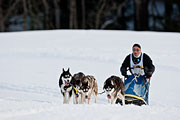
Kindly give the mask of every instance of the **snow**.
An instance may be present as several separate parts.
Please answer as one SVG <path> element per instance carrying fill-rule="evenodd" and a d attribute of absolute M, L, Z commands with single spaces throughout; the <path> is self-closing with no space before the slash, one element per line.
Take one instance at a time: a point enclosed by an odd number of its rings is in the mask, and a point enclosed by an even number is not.
<path fill-rule="evenodd" d="M 54 30 L 52 31 L 36 31 L 22 32 L 0 33 L 0 114 L 0 120 L 31 120 L 35 119 L 42 120 L 72 120 L 70 119 L 77 120 L 117 120 L 121 119 L 130 120 L 170 120 L 168 119 L 175 120 L 180 119 L 180 89 L 179 84 L 180 82 L 178 78 L 180 73 L 180 33 L 148 32 L 118 31 L 75 30 Z M 109 105 L 105 95 L 98 95 L 98 104 L 94 104 L 94 99 L 92 100 L 90 105 L 76 105 L 72 104 L 72 99 L 69 105 L 62 104 L 63 99 L 58 86 L 58 80 L 63 68 L 67 69 L 69 67 L 72 74 L 81 71 L 87 75 L 93 75 L 97 79 L 99 92 L 102 92 L 103 82 L 112 75 L 121 76 L 119 69 L 125 57 L 131 53 L 131 48 L 134 43 L 139 43 L 142 47 L 142 51 L 148 54 L 152 59 L 156 68 L 156 70 L 151 80 L 150 93 L 150 105 L 141 107 L 132 105 L 121 106 L 119 105 Z"/>

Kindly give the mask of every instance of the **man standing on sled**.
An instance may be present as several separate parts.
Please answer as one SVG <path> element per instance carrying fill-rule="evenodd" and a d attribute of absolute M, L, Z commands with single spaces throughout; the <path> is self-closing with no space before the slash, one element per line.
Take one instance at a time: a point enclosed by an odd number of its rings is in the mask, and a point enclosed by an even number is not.
<path fill-rule="evenodd" d="M 133 104 L 141 105 L 144 104 L 148 104 L 148 97 L 150 81 L 152 75 L 155 69 L 155 68 L 150 57 L 146 54 L 141 52 L 141 46 L 138 44 L 134 44 L 132 48 L 133 53 L 128 55 L 125 59 L 120 69 L 121 73 L 125 78 L 125 91 L 126 103 Z M 129 70 L 132 75 L 127 75 L 127 71 Z"/>

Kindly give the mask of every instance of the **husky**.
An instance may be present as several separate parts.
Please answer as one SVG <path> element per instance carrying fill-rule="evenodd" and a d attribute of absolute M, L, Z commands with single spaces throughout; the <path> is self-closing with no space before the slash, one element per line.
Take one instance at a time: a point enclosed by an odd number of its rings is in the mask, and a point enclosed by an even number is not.
<path fill-rule="evenodd" d="M 93 76 L 88 75 L 84 77 L 83 78 L 81 82 L 81 88 L 80 88 L 82 92 L 81 103 L 83 104 L 88 102 L 89 105 L 90 103 L 90 102 L 92 94 L 94 95 L 95 99 L 95 103 L 97 103 L 97 99 L 98 89 L 97 81 L 96 80 Z"/>
<path fill-rule="evenodd" d="M 74 74 L 73 77 L 72 81 L 73 89 L 73 97 L 74 95 L 73 102 L 74 104 L 78 104 L 81 103 L 81 99 L 82 93 L 80 89 L 81 87 L 81 82 L 83 78 L 84 76 L 85 78 L 85 74 L 84 74 L 81 72 Z"/>
<path fill-rule="evenodd" d="M 64 105 L 65 104 L 69 104 L 70 100 L 72 96 L 72 85 L 71 84 L 72 80 L 72 76 L 70 72 L 69 71 L 69 67 L 67 71 L 66 72 L 63 67 L 63 70 L 63 71 L 61 75 L 60 74 L 59 82 L 59 86 L 64 99 L 63 100 Z"/>
<path fill-rule="evenodd" d="M 104 83 L 103 90 L 106 92 L 108 100 L 108 103 L 115 104 L 115 103 L 118 98 L 122 100 L 122 105 L 125 105 L 125 95 L 124 97 L 125 93 L 125 89 L 124 84 L 121 78 L 120 78 L 116 76 L 112 76 L 108 78 Z"/>

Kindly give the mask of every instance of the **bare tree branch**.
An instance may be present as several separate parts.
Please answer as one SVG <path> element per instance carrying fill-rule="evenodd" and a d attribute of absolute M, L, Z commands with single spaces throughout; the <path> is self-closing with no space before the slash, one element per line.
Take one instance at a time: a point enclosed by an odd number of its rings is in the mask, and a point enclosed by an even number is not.
<path fill-rule="evenodd" d="M 97 30 L 99 28 L 100 20 L 100 16 L 102 12 L 105 7 L 106 3 L 106 0 L 103 0 L 99 2 L 102 2 L 102 5 L 101 5 L 99 10 L 98 11 L 96 15 L 96 26 L 95 26 Z"/>
<path fill-rule="evenodd" d="M 59 6 L 60 0 L 53 0 L 53 1 L 55 8 L 55 26 L 58 30 L 60 27 L 60 7 Z"/>
<path fill-rule="evenodd" d="M 45 22 L 46 20 L 45 24 L 47 30 L 49 27 L 49 6 L 47 0 L 44 0 L 42 1 L 45 9 Z"/>
<path fill-rule="evenodd" d="M 27 30 L 27 13 L 28 9 L 27 11 L 27 5 L 26 0 L 23 0 L 23 4 L 24 12 L 24 30 Z"/>
<path fill-rule="evenodd" d="M 38 15 L 35 14 L 36 13 L 40 12 L 39 11 L 35 5 L 34 5 L 32 9 L 32 3 L 31 2 L 33 1 L 29 0 L 28 1 L 29 8 L 29 12 L 30 16 L 33 16 L 31 18 L 34 23 L 35 21 L 35 26 L 37 23 L 38 29 L 42 29 L 43 27 L 42 23 L 38 16 Z M 35 12 L 35 13 L 33 11 L 34 8 Z M 34 24 L 33 25 L 34 27 Z"/>
<path fill-rule="evenodd" d="M 82 28 L 85 29 L 86 27 L 86 17 L 85 14 L 86 16 L 85 12 L 86 14 L 85 5 L 85 0 L 82 0 Z"/>
<path fill-rule="evenodd" d="M 73 28 L 77 29 L 78 27 L 77 23 L 77 19 L 76 6 L 76 0 L 70 0 L 70 16 L 69 25 L 70 29 L 74 29 Z"/>
<path fill-rule="evenodd" d="M 6 21 L 6 20 L 15 8 L 16 6 L 21 0 L 15 0 L 15 2 L 11 5 L 13 6 L 9 6 L 9 8 L 6 13 L 6 15 L 5 15 L 3 20 Z"/>
<path fill-rule="evenodd" d="M 5 27 L 4 22 L 3 15 L 2 2 L 1 0 L 0 3 L 0 31 L 4 32 L 5 31 Z"/>

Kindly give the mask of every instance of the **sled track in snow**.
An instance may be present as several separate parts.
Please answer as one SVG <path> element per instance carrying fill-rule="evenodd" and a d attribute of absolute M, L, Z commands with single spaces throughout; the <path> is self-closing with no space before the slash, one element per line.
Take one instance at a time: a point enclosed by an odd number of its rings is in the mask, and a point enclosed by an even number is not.
<path fill-rule="evenodd" d="M 37 94 L 46 95 L 54 97 L 59 97 L 60 95 L 59 89 L 54 89 L 45 87 L 37 86 L 25 86 L 12 84 L 4 83 L 0 83 L 0 89 L 4 90 L 15 91 L 19 92 L 32 93 Z"/>
<path fill-rule="evenodd" d="M 61 100 L 61 96 L 60 92 L 58 88 L 56 89 L 46 87 L 31 85 L 32 86 L 25 85 L 21 85 L 5 83 L 6 82 L 0 82 L 0 90 L 2 95 L 0 98 L 1 104 L 2 105 L 0 111 L 0 118 L 6 119 L 10 119 L 18 117 L 36 114 L 39 114 L 43 112 L 53 111 L 62 104 Z M 7 92 L 3 95 L 3 91 L 5 91 L 10 92 L 11 94 L 15 93 L 14 94 L 13 96 L 6 96 Z M 5 97 L 3 97 L 4 95 L 5 95 Z M 17 96 L 15 95 L 18 94 Z M 21 96 L 22 94 L 22 98 Z"/>

